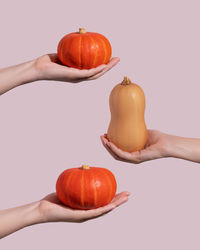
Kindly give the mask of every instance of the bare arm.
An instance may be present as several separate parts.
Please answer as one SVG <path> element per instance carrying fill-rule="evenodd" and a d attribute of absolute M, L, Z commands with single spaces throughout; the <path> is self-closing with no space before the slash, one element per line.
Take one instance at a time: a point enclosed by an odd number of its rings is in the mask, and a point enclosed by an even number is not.
<path fill-rule="evenodd" d="M 108 205 L 96 209 L 86 210 L 75 210 L 63 205 L 58 199 L 55 193 L 53 193 L 45 197 L 41 200 L 36 202 L 31 203 L 27 205 L 21 206 L 0 211 L 0 239 L 16 231 L 28 226 L 41 223 L 54 222 L 81 222 L 98 217 L 107 213 L 111 211 L 128 200 L 129 192 L 123 192 L 116 195 L 112 201 Z"/>
<path fill-rule="evenodd" d="M 24 63 L 6 68 L 2 69 L 0 69 L 0 94 L 2 94 L 13 88 L 14 88 L 25 83 L 31 82 L 37 80 L 37 74 L 35 69 L 34 68 L 34 61 L 31 61 Z"/>
<path fill-rule="evenodd" d="M 18 207 L 0 211 L 0 238 L 2 238 L 12 233 L 29 225 L 32 225 L 40 222 L 40 215 L 38 210 L 39 204 L 39 202 L 35 202 L 30 204 Z"/>
<path fill-rule="evenodd" d="M 168 135 L 169 136 L 168 140 L 170 141 L 170 144 L 167 149 L 166 147 L 166 152 L 169 156 L 183 159 L 195 162 L 200 163 L 200 139 L 196 138 L 188 138 L 176 136 Z"/>

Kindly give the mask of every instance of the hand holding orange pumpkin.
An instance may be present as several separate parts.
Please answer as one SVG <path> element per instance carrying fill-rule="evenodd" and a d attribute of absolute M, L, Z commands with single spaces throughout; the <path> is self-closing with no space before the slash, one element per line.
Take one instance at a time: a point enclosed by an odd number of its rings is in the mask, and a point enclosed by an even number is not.
<path fill-rule="evenodd" d="M 57 54 L 50 54 L 39 57 L 35 60 L 34 67 L 34 72 L 37 72 L 37 76 L 36 79 L 39 80 L 50 80 L 68 82 L 77 83 L 82 81 L 93 80 L 98 78 L 105 74 L 105 73 L 111 69 L 119 62 L 119 58 L 116 57 L 111 59 L 106 65 L 101 65 L 95 68 L 90 69 L 80 70 L 76 68 L 71 68 L 61 64 L 61 63 L 58 58 Z"/>
<path fill-rule="evenodd" d="M 61 203 L 56 194 L 57 193 L 53 193 L 48 195 L 41 200 L 38 207 L 39 209 L 39 213 L 41 216 L 40 220 L 36 222 L 38 223 L 45 222 L 81 222 L 95 218 L 103 215 L 111 211 L 124 203 L 128 201 L 129 192 L 125 191 L 115 195 L 115 196 L 113 200 L 108 204 L 102 207 L 97 208 L 95 209 L 83 210 L 77 209 L 73 209 Z"/>

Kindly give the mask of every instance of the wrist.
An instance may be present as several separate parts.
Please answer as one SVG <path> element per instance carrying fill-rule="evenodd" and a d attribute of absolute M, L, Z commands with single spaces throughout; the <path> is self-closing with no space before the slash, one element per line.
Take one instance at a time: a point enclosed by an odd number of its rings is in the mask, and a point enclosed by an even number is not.
<path fill-rule="evenodd" d="M 50 76 L 49 78 L 49 64 L 50 66 L 52 62 L 51 59 L 50 55 L 47 54 L 37 58 L 33 61 L 33 69 L 32 69 L 35 75 L 36 80 L 52 80 Z M 50 71 L 51 73 L 51 70 Z"/>
<path fill-rule="evenodd" d="M 25 63 L 24 64 L 22 68 L 22 72 L 20 72 L 18 73 L 22 75 L 22 79 L 20 85 L 22 85 L 26 83 L 34 82 L 35 81 L 40 80 L 40 75 L 36 68 L 35 67 L 36 59 L 35 59 L 31 61 L 29 61 Z"/>
<path fill-rule="evenodd" d="M 180 137 L 181 136 L 167 135 L 168 139 L 167 138 L 166 149 L 166 153 L 168 157 L 180 158 L 181 159 L 192 160 L 193 156 L 195 155 L 195 151 L 196 147 L 193 148 L 195 140 L 195 139 Z"/>
<path fill-rule="evenodd" d="M 22 215 L 23 218 L 22 218 L 24 222 L 24 227 L 27 226 L 28 226 L 40 223 L 42 222 L 42 218 L 40 213 L 39 210 L 40 202 L 38 201 L 36 202 L 34 202 L 24 206 L 24 213 Z"/>

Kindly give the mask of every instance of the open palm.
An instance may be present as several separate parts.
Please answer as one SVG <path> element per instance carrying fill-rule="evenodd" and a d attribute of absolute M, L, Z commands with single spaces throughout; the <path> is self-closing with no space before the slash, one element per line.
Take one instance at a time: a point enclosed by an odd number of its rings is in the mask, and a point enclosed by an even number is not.
<path fill-rule="evenodd" d="M 101 136 L 101 139 L 104 146 L 107 150 L 116 160 L 120 160 L 121 161 L 135 163 L 135 164 L 150 160 L 156 159 L 168 156 L 166 152 L 167 152 L 166 148 L 168 147 L 169 143 L 169 135 L 168 135 L 156 130 L 148 130 L 148 139 L 144 149 L 134 152 L 126 152 L 118 148 L 118 147 L 108 140 L 107 135 Z"/>
<path fill-rule="evenodd" d="M 56 222 L 60 221 L 65 222 L 82 222 L 102 215 L 109 212 L 114 209 L 128 200 L 129 192 L 125 191 L 120 193 L 116 195 L 112 201 L 107 205 L 106 206 L 95 209 L 87 210 L 79 210 L 70 208 L 62 204 L 58 199 L 56 193 L 52 193 L 43 198 L 40 202 L 39 211 L 43 219 L 43 222 Z"/>
<path fill-rule="evenodd" d="M 86 70 L 81 70 L 73 68 L 68 67 L 64 65 L 62 65 L 58 58 L 56 53 L 52 53 L 54 54 L 50 54 L 44 55 L 36 59 L 35 65 L 35 69 L 38 73 L 40 81 L 41 80 L 52 80 L 68 82 L 77 83 L 82 81 L 91 80 L 97 79 L 108 71 L 118 63 L 120 59 L 116 57 L 111 59 L 109 63 L 107 64 L 103 64 L 95 68 L 90 69 Z"/>

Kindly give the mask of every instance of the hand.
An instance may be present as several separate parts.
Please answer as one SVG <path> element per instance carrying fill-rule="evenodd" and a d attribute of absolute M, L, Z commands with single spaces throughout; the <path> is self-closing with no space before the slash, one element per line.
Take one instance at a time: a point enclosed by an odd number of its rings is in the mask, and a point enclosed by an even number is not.
<path fill-rule="evenodd" d="M 82 81 L 91 80 L 97 79 L 108 71 L 118 63 L 120 59 L 116 57 L 111 59 L 109 63 L 105 65 L 106 64 L 103 64 L 95 68 L 87 70 L 81 70 L 73 68 L 68 67 L 61 64 L 58 59 L 57 54 L 47 54 L 36 59 L 35 64 L 35 70 L 37 71 L 38 75 L 38 80 L 52 80 L 68 82 L 77 83 Z"/>
<path fill-rule="evenodd" d="M 168 149 L 170 146 L 172 136 L 168 135 L 156 130 L 148 130 L 148 139 L 144 149 L 143 149 L 139 151 L 129 153 L 122 150 L 117 147 L 111 142 L 108 140 L 106 135 L 100 137 L 104 146 L 111 155 L 117 160 L 123 161 L 126 162 L 135 163 L 135 164 L 150 160 L 171 156 L 168 153 Z"/>
<path fill-rule="evenodd" d="M 70 208 L 62 204 L 58 199 L 55 192 L 47 196 L 40 201 L 39 210 L 40 215 L 41 213 L 42 222 L 81 222 L 98 217 L 107 213 L 111 211 L 128 200 L 129 193 L 127 192 L 123 192 L 118 194 L 117 194 L 111 202 L 107 205 L 106 206 L 95 209 L 87 210 L 78 210 Z"/>

